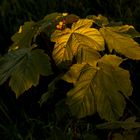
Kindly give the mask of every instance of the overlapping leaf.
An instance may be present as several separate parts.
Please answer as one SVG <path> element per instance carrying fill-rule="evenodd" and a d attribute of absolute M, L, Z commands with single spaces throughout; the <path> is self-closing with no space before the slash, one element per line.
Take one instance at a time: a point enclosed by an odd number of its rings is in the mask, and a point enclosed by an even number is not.
<path fill-rule="evenodd" d="M 0 84 L 3 84 L 10 76 L 10 80 L 9 84 L 14 92 L 15 92 L 17 97 L 32 86 L 36 86 L 38 84 L 39 80 L 39 75 L 46 75 L 46 76 L 51 74 L 51 67 L 49 61 L 49 57 L 45 54 L 44 54 L 42 50 L 36 49 L 38 50 L 31 50 L 27 48 L 23 48 L 21 49 L 20 49 L 13 51 L 10 52 L 0 59 Z"/>
<path fill-rule="evenodd" d="M 90 47 L 96 50 L 103 50 L 104 48 L 104 41 L 103 37 L 102 37 L 97 29 L 91 28 L 90 28 L 92 24 L 92 20 L 85 19 L 81 19 L 74 23 L 73 22 L 71 29 L 66 28 L 65 30 L 61 31 L 57 30 L 52 34 L 51 39 L 54 42 L 56 42 L 53 52 L 53 56 L 57 64 L 58 64 L 64 61 L 68 60 L 72 60 L 73 57 L 76 53 L 78 46 L 82 44 L 83 45 L 87 45 L 85 46 Z"/>
<path fill-rule="evenodd" d="M 88 19 L 92 19 L 95 24 L 101 27 L 104 26 L 108 25 L 109 23 L 109 22 L 107 18 L 100 14 L 98 16 L 92 15 L 87 16 Z"/>
<path fill-rule="evenodd" d="M 13 48 L 13 50 L 17 48 L 17 47 L 20 48 L 24 47 L 24 48 L 26 47 L 27 48 L 31 47 L 32 40 L 38 29 L 37 24 L 34 22 L 25 22 L 23 26 L 20 26 L 20 27 L 19 31 L 12 36 L 12 38 L 11 38 L 14 43 L 11 47 L 10 49 L 12 50 Z"/>
<path fill-rule="evenodd" d="M 100 56 L 99 52 L 98 52 L 94 49 L 85 45 L 79 45 L 76 56 L 76 59 L 77 63 L 82 64 L 83 63 L 87 63 L 94 66 L 95 65 L 96 65 L 98 58 L 99 60 L 101 56 Z"/>
<path fill-rule="evenodd" d="M 122 128 L 128 130 L 130 130 L 136 128 L 140 128 L 140 122 L 137 122 L 135 117 L 132 117 L 128 118 L 128 119 L 124 121 L 120 121 L 108 122 L 102 124 L 98 124 L 96 127 L 99 129 L 117 129 Z"/>
<path fill-rule="evenodd" d="M 108 47 L 111 53 L 113 49 L 114 50 L 119 53 L 131 59 L 134 59 L 139 60 L 140 58 L 140 45 L 132 39 L 132 36 L 134 36 L 134 33 L 131 37 L 131 33 L 129 32 L 130 28 L 129 26 L 119 26 L 121 27 L 117 26 L 119 27 L 104 27 L 100 29 L 100 31 L 103 36 L 104 37 Z M 126 32 L 128 31 L 129 33 Z"/>
<path fill-rule="evenodd" d="M 122 61 L 119 57 L 112 55 L 106 55 L 97 61 L 98 65 L 99 66 L 93 66 L 86 64 L 80 64 L 83 65 L 76 74 L 78 75 L 76 80 L 70 80 L 70 76 L 68 76 L 68 82 L 74 82 L 74 88 L 68 92 L 68 96 L 67 103 L 68 103 L 73 114 L 74 115 L 78 117 L 84 117 L 88 115 L 94 114 L 97 111 L 102 119 L 103 118 L 107 120 L 117 120 L 123 113 L 125 106 L 125 100 L 123 96 L 130 96 L 132 92 L 132 89 L 128 71 L 125 70 L 119 67 L 119 65 Z M 69 71 L 69 75 L 72 74 L 77 71 L 77 70 L 76 63 L 72 70 Z M 112 58 L 113 60 L 114 63 L 112 63 Z M 66 76 L 65 79 L 67 81 Z M 74 70 L 75 67 L 76 70 Z"/>
<path fill-rule="evenodd" d="M 34 21 L 29 22 L 25 22 L 24 25 L 20 26 L 19 31 L 13 35 L 11 39 L 12 39 L 13 43 L 14 42 L 10 48 L 10 50 L 14 50 L 18 48 L 29 47 L 31 47 L 32 43 L 35 42 L 36 37 L 40 34 L 40 32 L 46 31 L 47 35 L 50 35 L 51 32 L 55 30 L 55 27 L 58 22 L 64 18 L 63 14 L 61 13 L 51 13 L 53 14 L 48 14 L 48 15 L 44 17 L 45 18 L 37 22 L 32 22 Z"/>

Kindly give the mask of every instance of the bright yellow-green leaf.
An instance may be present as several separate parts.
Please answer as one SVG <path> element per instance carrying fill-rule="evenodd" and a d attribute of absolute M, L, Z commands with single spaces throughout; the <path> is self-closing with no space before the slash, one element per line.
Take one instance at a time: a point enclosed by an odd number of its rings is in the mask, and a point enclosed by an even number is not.
<path fill-rule="evenodd" d="M 122 58 L 115 55 L 105 55 L 99 60 L 98 64 L 101 60 L 101 62 L 104 61 L 104 63 L 109 64 L 116 66 L 119 66 L 123 61 L 123 59 Z"/>
<path fill-rule="evenodd" d="M 140 58 L 140 45 L 136 42 L 130 37 L 126 34 L 127 35 L 124 35 L 124 31 L 128 31 L 126 29 L 125 30 L 123 25 L 122 28 L 120 27 L 119 26 L 117 31 L 117 27 L 104 27 L 100 29 L 100 31 L 103 36 L 104 37 L 110 52 L 112 52 L 112 50 L 114 50 L 119 53 L 131 59 L 134 59 L 139 60 Z"/>
<path fill-rule="evenodd" d="M 49 62 L 49 58 L 43 51 L 38 49 L 34 50 L 31 51 L 29 48 L 22 48 L 22 49 L 11 51 L 5 55 L 5 56 L 0 59 L 0 84 L 3 84 L 10 76 L 10 80 L 9 84 L 11 87 L 11 88 L 15 93 L 17 97 L 33 86 L 35 86 L 38 84 L 40 75 L 45 75 L 47 76 L 51 74 L 51 67 Z"/>
<path fill-rule="evenodd" d="M 68 28 L 62 31 L 58 30 L 60 31 L 57 30 L 53 33 L 51 37 L 51 41 L 56 42 L 53 52 L 53 56 L 57 64 L 58 64 L 64 61 L 68 60 L 72 60 L 73 56 L 76 54 L 78 46 L 81 45 L 85 45 L 88 47 L 90 47 L 96 50 L 104 50 L 104 40 L 100 33 L 97 29 L 91 28 L 90 27 L 92 24 L 92 20 L 85 19 L 81 19 L 74 23 L 73 22 L 71 29 L 68 29 Z"/>
<path fill-rule="evenodd" d="M 122 117 L 125 106 L 125 100 L 123 95 L 127 96 L 126 97 L 131 95 L 132 91 L 132 87 L 131 85 L 129 72 L 123 69 L 118 66 L 121 62 L 119 57 L 111 55 L 112 56 L 108 55 L 108 56 L 103 57 L 97 61 L 97 66 L 93 66 L 86 64 L 83 66 L 77 74 L 78 76 L 77 81 L 69 79 L 70 75 L 67 79 L 75 82 L 74 88 L 69 91 L 68 93 L 68 97 L 67 102 L 73 114 L 74 115 L 80 118 L 89 115 L 93 114 L 97 111 L 99 114 L 101 118 L 108 120 L 117 120 L 121 115 Z M 72 72 L 75 72 L 76 72 L 77 69 L 76 64 L 71 71 L 70 69 L 70 73 L 72 76 Z M 110 58 L 113 58 L 114 65 L 112 62 L 112 59 Z M 76 69 L 75 71 L 74 70 L 74 68 Z"/>
<path fill-rule="evenodd" d="M 136 37 L 140 37 L 140 33 L 136 31 L 134 27 L 131 25 L 123 25 L 119 26 L 115 26 L 109 29 L 112 31 L 120 34 L 125 36 L 135 38 Z"/>
<path fill-rule="evenodd" d="M 82 64 L 83 63 L 87 63 L 94 66 L 94 64 L 95 66 L 97 61 L 101 56 L 100 55 L 96 50 L 85 45 L 79 45 L 77 52 L 76 59 L 77 63 Z"/>

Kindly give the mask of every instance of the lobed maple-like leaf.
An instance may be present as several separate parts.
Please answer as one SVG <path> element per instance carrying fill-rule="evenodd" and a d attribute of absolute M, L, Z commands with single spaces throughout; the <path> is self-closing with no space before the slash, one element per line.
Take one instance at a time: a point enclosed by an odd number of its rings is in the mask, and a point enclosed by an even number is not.
<path fill-rule="evenodd" d="M 25 22 L 24 25 L 20 26 L 19 31 L 12 36 L 11 38 L 14 43 L 12 45 L 9 50 L 14 50 L 18 48 L 24 48 L 22 47 L 26 48 L 30 48 L 31 46 L 32 40 L 35 34 L 37 33 L 38 27 L 37 23 L 33 22 Z"/>
<path fill-rule="evenodd" d="M 75 55 L 80 44 L 81 45 L 85 45 L 99 51 L 102 50 L 104 50 L 104 40 L 100 33 L 97 29 L 91 28 L 90 28 L 93 22 L 92 20 L 86 19 L 81 19 L 74 23 L 73 22 L 71 29 L 67 28 L 65 30 L 59 31 L 61 30 L 57 30 L 52 34 L 51 39 L 51 41 L 56 42 L 54 48 L 53 53 L 53 57 L 56 63 L 58 64 L 64 61 L 72 60 L 74 55 Z"/>
<path fill-rule="evenodd" d="M 33 86 L 35 86 L 38 84 L 39 80 L 39 76 L 42 75 L 48 76 L 48 75 L 52 74 L 49 58 L 42 50 L 38 49 L 34 50 L 30 50 L 29 48 L 24 48 L 13 51 L 11 51 L 5 55 L 5 56 L 0 59 L 0 84 L 3 84 L 9 77 L 10 79 L 9 84 L 11 88 L 15 93 L 17 97 Z"/>
<path fill-rule="evenodd" d="M 103 36 L 106 42 L 110 52 L 112 52 L 112 50 L 114 50 L 119 53 L 131 59 L 134 59 L 139 60 L 140 58 L 140 46 L 137 42 L 132 39 L 134 38 L 132 38 L 130 33 L 127 33 L 127 32 L 130 28 L 127 26 L 119 26 L 121 27 L 117 26 L 119 27 L 104 27 L 99 29 L 101 30 L 99 30 Z"/>
<path fill-rule="evenodd" d="M 107 55 L 96 61 L 98 62 L 96 66 L 95 66 L 83 63 L 84 64 L 77 64 L 82 66 L 78 67 L 76 63 L 65 76 L 65 80 L 69 82 L 73 82 L 74 84 L 74 88 L 69 91 L 67 95 L 68 96 L 67 101 L 68 104 L 73 114 L 74 115 L 80 118 L 85 116 L 94 114 L 97 110 L 101 118 L 108 120 L 117 120 L 121 115 L 122 117 L 125 106 L 125 100 L 124 96 L 128 97 L 129 96 L 131 95 L 132 91 L 132 87 L 131 85 L 129 72 L 119 67 L 119 64 L 123 61 L 118 57 L 114 55 Z M 71 80 L 70 75 L 74 74 L 76 79 L 72 79 Z M 76 77 L 76 73 L 77 71 L 77 75 Z M 113 63 L 112 61 L 113 58 Z"/>
<path fill-rule="evenodd" d="M 11 45 L 9 50 L 16 50 L 16 49 L 25 47 L 29 48 L 31 47 L 34 42 L 35 44 L 36 38 L 41 32 L 45 32 L 48 35 L 50 35 L 51 32 L 55 30 L 55 27 L 58 23 L 60 21 L 64 18 L 66 17 L 61 13 L 56 13 L 58 12 L 50 14 L 49 14 L 46 16 L 41 20 L 37 22 L 30 21 L 29 23 L 29 21 L 24 23 L 24 25 L 20 26 L 19 31 L 12 36 L 11 38 L 14 43 Z"/>

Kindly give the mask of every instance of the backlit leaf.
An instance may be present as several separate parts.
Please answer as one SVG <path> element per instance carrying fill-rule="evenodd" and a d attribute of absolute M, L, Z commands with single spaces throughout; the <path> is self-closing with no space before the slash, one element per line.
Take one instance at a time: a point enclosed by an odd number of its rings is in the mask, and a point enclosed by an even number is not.
<path fill-rule="evenodd" d="M 119 26 L 115 26 L 112 28 L 109 29 L 112 31 L 118 33 L 122 35 L 134 38 L 136 37 L 140 37 L 140 33 L 137 31 L 135 29 L 132 25 L 123 25 Z"/>
<path fill-rule="evenodd" d="M 85 45 L 79 45 L 77 52 L 76 59 L 77 63 L 82 64 L 83 63 L 87 63 L 91 65 L 96 65 L 97 60 L 101 57 L 99 53 L 94 49 Z"/>
<path fill-rule="evenodd" d="M 68 71 L 63 75 L 62 79 L 70 83 L 71 83 L 75 84 L 80 74 L 81 69 L 82 69 L 85 64 L 75 64 L 71 66 L 69 70 L 70 71 Z"/>
<path fill-rule="evenodd" d="M 73 89 L 71 89 L 68 93 L 68 95 L 67 102 L 73 114 L 74 115 L 80 118 L 89 115 L 93 114 L 97 111 L 99 114 L 101 118 L 108 120 L 117 120 L 121 115 L 122 117 L 125 106 L 125 100 L 123 94 L 126 96 L 130 96 L 132 92 L 132 90 L 131 83 L 129 78 L 130 78 L 128 71 L 127 71 L 123 69 L 118 66 L 121 62 L 119 57 L 111 55 L 112 56 L 108 55 L 108 56 L 103 57 L 97 61 L 97 66 L 94 66 L 86 64 L 83 66 L 79 73 L 77 73 L 78 77 Z M 114 65 L 112 62 L 112 59 L 110 58 L 113 58 Z M 72 76 L 72 72 L 71 70 L 71 74 Z"/>
<path fill-rule="evenodd" d="M 45 75 L 47 76 L 51 74 L 51 69 L 49 61 L 49 57 L 41 50 L 37 49 L 35 50 L 31 50 L 27 48 L 22 48 L 22 49 L 11 51 L 5 55 L 5 56 L 0 59 L 0 84 L 3 84 L 9 77 L 10 79 L 9 84 L 14 92 L 15 92 L 17 97 L 25 91 L 32 87 L 37 85 L 39 81 L 39 76 L 41 75 Z"/>
<path fill-rule="evenodd" d="M 119 53 L 131 59 L 134 59 L 139 60 L 140 58 L 140 45 L 136 42 L 130 37 L 128 36 L 130 35 L 125 34 L 124 31 L 128 31 L 124 28 L 124 26 L 120 27 L 104 27 L 100 29 L 100 31 L 103 36 L 104 37 L 110 52 L 112 52 L 112 50 L 114 50 Z"/>
<path fill-rule="evenodd" d="M 51 37 L 51 41 L 56 42 L 53 52 L 53 56 L 57 64 L 58 64 L 64 61 L 68 60 L 72 60 L 73 56 L 76 54 L 78 46 L 81 45 L 85 45 L 88 47 L 90 47 L 96 50 L 104 50 L 104 41 L 103 37 L 102 37 L 97 29 L 91 28 L 90 28 L 92 24 L 92 20 L 85 19 L 81 19 L 74 23 L 73 22 L 71 29 L 67 28 L 64 30 L 63 31 L 57 30 L 53 33 Z"/>

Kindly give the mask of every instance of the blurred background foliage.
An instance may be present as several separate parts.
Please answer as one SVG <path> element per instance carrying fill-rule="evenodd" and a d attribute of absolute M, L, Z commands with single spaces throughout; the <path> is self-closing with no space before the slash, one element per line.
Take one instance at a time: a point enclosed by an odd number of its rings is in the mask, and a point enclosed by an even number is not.
<path fill-rule="evenodd" d="M 125 23 L 134 25 L 139 32 L 140 30 L 140 23 L 139 25 L 140 19 L 140 13 L 139 15 L 140 9 L 140 0 L 95 0 L 91 1 L 87 0 L 51 0 L 23 0 L 25 1 L 19 0 L 1 0 L 0 3 L 0 53 L 4 53 L 8 51 L 7 50 L 8 46 L 12 43 L 10 39 L 13 34 L 18 30 L 19 26 L 23 24 L 26 21 L 30 21 L 32 20 L 37 21 L 41 19 L 46 15 L 53 12 L 66 12 L 75 14 L 81 17 L 86 17 L 87 15 L 91 15 L 95 14 L 95 15 L 99 14 L 103 14 L 103 15 L 111 18 L 114 20 L 118 21 L 122 21 Z"/>

